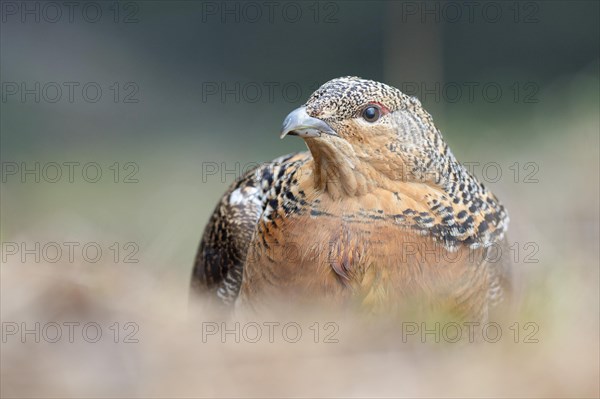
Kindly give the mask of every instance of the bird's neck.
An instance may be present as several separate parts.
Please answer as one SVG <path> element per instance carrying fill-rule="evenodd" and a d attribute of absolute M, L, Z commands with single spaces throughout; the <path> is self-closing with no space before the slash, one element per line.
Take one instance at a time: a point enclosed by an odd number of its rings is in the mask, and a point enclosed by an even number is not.
<path fill-rule="evenodd" d="M 448 149 L 443 149 L 439 156 L 430 158 L 420 164 L 408 158 L 396 158 L 394 163 L 390 157 L 370 157 L 364 160 L 352 151 L 346 151 L 339 142 L 335 147 L 305 139 L 313 157 L 306 165 L 300 185 L 306 193 L 315 188 L 317 195 L 325 195 L 336 204 L 344 204 L 340 214 L 369 210 L 379 210 L 394 217 L 393 223 L 405 224 L 412 229 L 417 229 L 421 235 L 430 234 L 451 250 L 460 242 L 468 243 L 474 248 L 480 245 L 487 246 L 502 239 L 509 221 L 507 212 L 497 198 L 460 164 Z M 330 207 L 332 202 L 322 201 Z"/>
<path fill-rule="evenodd" d="M 351 150 L 347 151 L 318 143 L 311 140 L 306 140 L 307 145 L 311 153 L 313 160 L 311 167 L 312 171 L 312 178 L 315 188 L 328 194 L 334 199 L 340 199 L 346 197 L 352 197 L 364 195 L 372 191 L 377 186 L 377 180 L 373 174 L 371 168 L 355 156 Z"/>
<path fill-rule="evenodd" d="M 324 192 L 334 199 L 340 199 L 346 197 L 357 197 L 370 193 L 377 188 L 382 188 L 391 191 L 401 191 L 404 183 L 419 183 L 441 193 L 453 195 L 461 183 L 473 187 L 478 187 L 479 183 L 464 169 L 449 150 L 445 151 L 445 156 L 432 159 L 427 169 L 417 168 L 408 160 L 405 165 L 399 158 L 392 164 L 388 158 L 378 159 L 372 155 L 367 161 L 356 154 L 351 147 L 345 149 L 339 144 L 335 146 L 325 145 L 321 142 L 310 140 L 305 140 L 313 159 L 310 165 L 311 172 L 310 179 L 317 190 Z"/>

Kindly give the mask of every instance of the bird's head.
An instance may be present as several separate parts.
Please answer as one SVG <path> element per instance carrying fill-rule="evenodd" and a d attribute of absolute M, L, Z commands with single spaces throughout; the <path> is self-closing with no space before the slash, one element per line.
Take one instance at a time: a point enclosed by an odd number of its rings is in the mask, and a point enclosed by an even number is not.
<path fill-rule="evenodd" d="M 311 95 L 305 105 L 291 112 L 284 121 L 281 137 L 293 135 L 303 138 L 312 154 L 315 162 L 315 178 L 321 187 L 336 190 L 341 194 L 358 195 L 370 190 L 374 186 L 380 186 L 399 181 L 438 181 L 445 162 L 451 155 L 439 132 L 435 127 L 431 117 L 422 107 L 418 99 L 406 95 L 396 88 L 378 82 L 352 77 L 342 77 L 327 82 Z"/>

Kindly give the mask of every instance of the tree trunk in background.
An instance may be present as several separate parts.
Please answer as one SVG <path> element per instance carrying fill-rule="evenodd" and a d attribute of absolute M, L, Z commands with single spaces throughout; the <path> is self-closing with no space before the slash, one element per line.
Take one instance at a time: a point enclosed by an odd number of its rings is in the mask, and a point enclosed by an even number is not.
<path fill-rule="evenodd" d="M 435 3 L 391 1 L 386 5 L 387 9 L 384 30 L 384 58 L 383 65 L 385 82 L 400 89 L 407 94 L 418 96 L 430 112 L 436 110 L 443 111 L 443 103 L 440 91 L 443 86 L 442 22 L 435 23 Z"/>

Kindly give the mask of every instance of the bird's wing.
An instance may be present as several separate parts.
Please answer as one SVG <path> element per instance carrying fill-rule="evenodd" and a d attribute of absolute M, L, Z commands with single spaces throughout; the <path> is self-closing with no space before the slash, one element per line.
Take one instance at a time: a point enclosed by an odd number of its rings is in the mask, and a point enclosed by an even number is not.
<path fill-rule="evenodd" d="M 248 250 L 259 219 L 265 208 L 269 192 L 274 187 L 274 182 L 281 178 L 289 167 L 299 161 L 304 161 L 310 157 L 307 152 L 303 153 L 286 155 L 252 169 L 234 183 L 223 196 L 216 207 L 206 227 L 198 250 L 192 275 L 192 290 L 201 293 L 207 294 L 218 301 L 228 305 L 233 303 L 237 296 L 242 282 L 243 270 Z"/>

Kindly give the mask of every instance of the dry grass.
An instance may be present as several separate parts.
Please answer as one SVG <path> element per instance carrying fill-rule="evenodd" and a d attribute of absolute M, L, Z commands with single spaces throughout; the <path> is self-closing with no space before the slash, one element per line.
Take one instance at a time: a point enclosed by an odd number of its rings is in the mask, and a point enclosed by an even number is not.
<path fill-rule="evenodd" d="M 341 316 L 306 314 L 280 319 L 281 324 L 294 321 L 302 327 L 302 338 L 291 344 L 276 328 L 273 343 L 268 342 L 266 328 L 262 328 L 263 336 L 257 343 L 244 342 L 242 332 L 239 344 L 231 334 L 223 340 L 219 334 L 202 337 L 203 323 L 220 320 L 210 313 L 186 312 L 186 295 L 179 284 L 150 277 L 140 269 L 108 266 L 94 270 L 86 267 L 46 265 L 5 265 L 2 270 L 2 322 L 25 322 L 30 329 L 35 323 L 96 322 L 103 328 L 103 337 L 96 343 L 85 342 L 79 329 L 75 330 L 74 343 L 69 343 L 66 334 L 58 343 L 36 342 L 33 335 L 26 336 L 24 344 L 19 334 L 8 336 L 2 346 L 2 397 L 263 397 L 316 396 L 355 397 L 359 396 L 462 397 L 598 397 L 598 317 L 593 317 L 595 288 L 578 279 L 554 275 L 525 300 L 522 310 L 512 321 L 533 322 L 539 326 L 535 343 L 515 342 L 508 323 L 502 323 L 503 337 L 497 342 L 461 343 L 435 342 L 434 335 L 427 336 L 423 344 L 419 334 L 403 338 L 402 324 Z M 113 342 L 113 333 L 108 327 L 116 321 L 137 323 L 136 343 Z M 334 321 L 340 329 L 335 335 L 338 343 L 324 343 L 324 334 L 315 342 L 309 326 L 315 321 Z M 262 324 L 263 320 L 245 320 L 241 325 L 254 321 Z M 255 335 L 248 329 L 245 335 L 252 339 Z M 294 335 L 292 330 L 286 337 L 291 341 Z M 54 333 L 48 329 L 47 336 L 54 337 Z M 89 340 L 96 334 L 91 330 Z"/>

